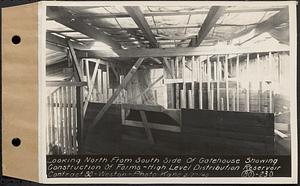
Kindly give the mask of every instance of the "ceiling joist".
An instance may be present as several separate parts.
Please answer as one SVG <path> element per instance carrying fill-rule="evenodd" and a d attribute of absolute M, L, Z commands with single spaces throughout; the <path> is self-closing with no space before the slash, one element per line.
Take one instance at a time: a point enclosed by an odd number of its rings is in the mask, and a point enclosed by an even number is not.
<path fill-rule="evenodd" d="M 142 12 L 138 6 L 127 6 L 125 7 L 124 7 L 131 17 L 142 31 L 146 39 L 149 40 L 151 48 L 159 48 L 159 45 L 155 37 L 152 32 L 150 27 L 147 22 Z"/>
<path fill-rule="evenodd" d="M 108 36 L 100 30 L 93 26 L 84 22 L 82 19 L 78 18 L 74 18 L 74 15 L 67 10 L 66 8 L 60 7 L 53 7 L 49 6 L 48 8 L 47 6 L 47 16 L 51 18 L 57 22 L 64 25 L 65 26 L 70 28 L 77 32 L 79 32 L 90 37 L 94 39 L 105 43 L 113 48 L 120 48 L 120 44 L 114 41 Z"/>
<path fill-rule="evenodd" d="M 197 39 L 195 41 L 191 41 L 189 45 L 195 47 L 200 45 L 201 43 L 206 37 L 210 31 L 215 25 L 219 18 L 223 15 L 224 15 L 225 9 L 225 7 L 221 6 L 212 6 L 209 11 L 198 33 Z"/>

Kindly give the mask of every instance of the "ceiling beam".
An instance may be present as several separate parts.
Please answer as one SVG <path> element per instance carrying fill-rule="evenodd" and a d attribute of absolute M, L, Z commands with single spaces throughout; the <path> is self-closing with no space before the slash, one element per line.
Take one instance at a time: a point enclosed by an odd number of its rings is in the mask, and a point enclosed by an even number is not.
<path fill-rule="evenodd" d="M 126 6 L 124 7 L 131 17 L 142 31 L 144 35 L 145 38 L 150 41 L 150 46 L 153 48 L 159 48 L 159 45 L 155 37 L 152 32 L 150 27 L 147 22 L 142 12 L 138 6 Z"/>
<path fill-rule="evenodd" d="M 86 23 L 81 19 L 79 18 L 74 18 L 76 17 L 65 8 L 61 7 L 48 6 L 50 7 L 47 7 L 47 16 L 51 18 L 57 22 L 76 31 L 95 39 L 96 40 L 100 41 L 105 43 L 113 48 L 120 48 L 120 45 L 100 30 L 99 30 L 95 27 Z"/>
<path fill-rule="evenodd" d="M 285 45 L 277 45 L 279 46 L 261 47 L 260 46 L 254 47 L 232 46 L 221 47 L 219 46 L 207 46 L 191 47 L 169 48 L 142 48 L 123 50 L 106 51 L 93 49 L 87 50 L 78 51 L 80 56 L 81 51 L 90 55 L 87 57 L 104 57 L 111 58 L 115 57 L 128 58 L 151 57 L 161 57 L 184 56 L 189 56 L 212 55 L 236 54 L 255 53 L 271 52 L 280 51 L 289 51 L 289 47 Z"/>
<path fill-rule="evenodd" d="M 152 12 L 144 13 L 142 14 L 146 17 L 157 16 L 169 16 L 188 15 L 197 15 L 206 14 L 210 11 L 205 10 L 203 11 L 188 11 L 168 12 Z M 259 8 L 243 8 L 229 9 L 224 12 L 227 13 L 247 13 L 260 12 L 279 11 L 283 8 L 281 7 L 275 7 L 269 8 L 263 7 Z M 76 17 L 78 17 L 86 19 L 90 19 L 107 18 L 118 18 L 131 17 L 126 13 L 110 13 L 108 14 L 92 14 L 76 15 Z M 47 20 L 52 20 L 51 18 L 47 18 Z"/>
<path fill-rule="evenodd" d="M 200 45 L 201 43 L 206 37 L 210 31 L 215 25 L 219 18 L 223 15 L 224 15 L 225 9 L 225 7 L 221 6 L 212 6 L 209 11 L 198 33 L 198 34 L 197 38 L 195 42 L 190 41 L 190 46 L 191 46 L 195 47 Z"/>

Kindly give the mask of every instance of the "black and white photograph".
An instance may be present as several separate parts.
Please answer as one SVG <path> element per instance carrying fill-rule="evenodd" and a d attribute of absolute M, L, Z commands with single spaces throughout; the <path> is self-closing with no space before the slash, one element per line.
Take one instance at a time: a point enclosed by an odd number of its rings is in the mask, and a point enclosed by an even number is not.
<path fill-rule="evenodd" d="M 290 177 L 293 173 L 292 164 L 297 141 L 296 96 L 296 63 L 294 43 L 295 34 L 290 5 L 284 2 L 262 3 L 257 2 L 241 3 L 224 2 L 220 4 L 204 2 L 134 2 L 130 3 L 104 2 L 89 2 L 74 3 L 62 2 L 49 3 L 44 6 L 43 31 L 45 45 L 44 54 L 44 108 L 45 112 L 43 121 L 45 128 L 44 144 L 47 157 L 47 178 L 56 177 L 206 177 L 214 176 L 213 171 L 220 177 L 232 177 L 230 171 L 237 171 L 234 177 Z M 55 172 L 62 168 L 61 162 L 74 164 L 73 168 L 82 163 L 92 163 L 83 168 L 90 170 L 81 175 L 61 173 Z M 106 170 L 114 169 L 115 173 L 106 174 L 100 173 L 101 165 Z M 220 169 L 229 171 L 223 174 L 215 166 L 217 162 Z M 115 168 L 106 168 L 105 163 L 110 163 Z M 153 173 L 142 173 L 143 168 Z M 289 160 L 285 165 L 281 157 Z M 238 164 L 238 160 L 243 162 L 243 166 Z M 123 174 L 124 170 L 133 173 Z M 208 171 L 204 166 L 211 166 Z"/>

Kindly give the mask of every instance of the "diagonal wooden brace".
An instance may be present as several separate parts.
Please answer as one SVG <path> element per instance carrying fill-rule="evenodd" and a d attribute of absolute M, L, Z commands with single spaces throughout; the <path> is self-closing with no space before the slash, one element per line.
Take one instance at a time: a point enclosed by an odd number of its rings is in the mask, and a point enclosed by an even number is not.
<path fill-rule="evenodd" d="M 109 108 L 113 103 L 116 98 L 117 98 L 119 94 L 126 86 L 129 83 L 133 76 L 136 72 L 144 60 L 144 58 L 139 58 L 137 61 L 130 70 L 122 82 L 111 97 L 104 106 L 99 112 L 96 116 L 92 123 L 89 127 L 89 129 L 90 129 L 96 126 L 99 121 L 100 121 L 104 114 Z"/>

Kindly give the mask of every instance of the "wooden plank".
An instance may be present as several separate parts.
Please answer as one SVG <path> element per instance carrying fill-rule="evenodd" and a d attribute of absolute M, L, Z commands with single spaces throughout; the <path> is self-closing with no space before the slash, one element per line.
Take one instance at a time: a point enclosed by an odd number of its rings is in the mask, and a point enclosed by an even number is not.
<path fill-rule="evenodd" d="M 138 112 L 140 113 L 142 120 L 142 122 L 144 126 L 145 130 L 148 140 L 151 144 L 154 144 L 154 141 L 153 136 L 151 130 L 149 126 L 149 124 L 147 120 L 147 118 L 145 112 L 146 111 L 142 111 L 142 110 Z"/>
<path fill-rule="evenodd" d="M 239 46 L 228 46 L 224 47 L 214 46 L 204 46 L 194 47 L 160 48 L 140 48 L 124 50 L 113 50 L 116 52 L 106 51 L 100 51 L 93 48 L 90 49 L 80 50 L 82 54 L 83 53 L 89 52 L 89 55 L 95 57 L 102 57 L 117 58 L 122 57 L 126 58 L 126 57 L 130 58 L 149 57 L 163 57 L 186 56 L 194 56 L 199 55 L 203 56 L 210 55 L 219 55 L 245 53 L 261 53 L 268 52 L 289 51 L 289 47 L 285 46 L 281 46 L 273 45 L 267 47 L 259 45 L 255 47 Z"/>
<path fill-rule="evenodd" d="M 180 109 L 180 89 L 179 84 L 175 84 L 175 93 L 176 101 L 175 99 L 176 103 L 176 109 Z"/>
<path fill-rule="evenodd" d="M 217 57 L 217 63 L 216 74 L 217 78 L 216 76 L 217 80 L 217 99 L 216 97 L 217 103 L 217 110 L 220 110 L 220 88 L 221 72 L 221 64 L 219 54 Z"/>
<path fill-rule="evenodd" d="M 103 84 L 103 100 L 104 98 L 103 102 L 106 102 L 108 99 L 108 93 L 107 82 L 106 78 L 107 78 L 106 72 L 102 72 L 102 76 L 103 82 L 102 80 Z"/>
<path fill-rule="evenodd" d="M 105 105 L 96 116 L 92 123 L 91 124 L 89 128 L 90 129 L 92 129 L 101 119 L 104 114 L 109 108 L 113 102 L 117 97 L 121 91 L 123 89 L 124 89 L 138 69 L 140 65 L 141 65 L 144 60 L 144 58 L 139 58 L 137 61 L 130 70 L 124 79 L 124 80 L 119 86 L 112 96 Z"/>
<path fill-rule="evenodd" d="M 171 77 L 172 78 L 174 78 L 172 71 L 172 69 L 170 65 L 168 60 L 164 57 L 163 58 L 163 63 L 165 67 L 165 69 Z"/>
<path fill-rule="evenodd" d="M 85 81 L 83 79 L 83 67 L 82 69 L 78 61 L 76 53 L 74 49 L 73 43 L 70 41 L 69 40 L 68 45 L 72 58 L 73 64 L 75 64 L 75 68 L 78 74 L 80 80 L 81 82 Z"/>
<path fill-rule="evenodd" d="M 185 82 L 186 76 L 185 72 L 186 64 L 185 56 L 183 56 L 182 59 L 182 76 L 183 84 L 183 88 L 181 92 L 181 108 L 186 108 L 186 84 Z"/>
<path fill-rule="evenodd" d="M 87 82 L 83 82 L 67 81 L 46 81 L 46 86 L 49 87 L 53 87 L 68 86 L 87 86 Z"/>
<path fill-rule="evenodd" d="M 150 42 L 150 46 L 154 48 L 159 48 L 159 45 L 148 24 L 145 18 L 144 17 L 142 12 L 138 6 L 124 6 L 125 10 L 127 11 L 130 16 L 142 31 L 145 38 Z"/>
<path fill-rule="evenodd" d="M 192 90 L 188 90 L 187 93 L 188 91 L 188 95 L 187 108 L 193 109 L 191 108 L 193 108 L 192 95 Z"/>
<path fill-rule="evenodd" d="M 202 87 L 203 75 L 203 71 L 202 62 L 200 61 L 200 57 L 199 59 L 199 68 L 200 72 L 199 79 L 200 77 L 199 82 L 199 108 L 202 109 L 203 107 L 203 96 Z"/>
<path fill-rule="evenodd" d="M 103 92 L 102 81 L 102 70 L 100 69 L 98 69 L 97 78 L 97 88 L 99 96 L 98 97 L 98 101 L 102 101 L 102 98 L 101 100 Z"/>
<path fill-rule="evenodd" d="M 72 108 L 72 87 L 70 86 L 66 87 L 68 88 L 68 114 L 69 118 L 68 122 L 69 120 L 68 126 L 69 124 L 68 130 L 69 128 L 68 134 L 69 132 L 69 154 L 72 154 L 73 150 L 73 140 L 72 133 L 73 123 Z"/>
<path fill-rule="evenodd" d="M 181 99 L 180 103 L 181 109 L 184 108 L 186 108 L 186 97 L 185 90 L 180 90 L 180 101 Z"/>
<path fill-rule="evenodd" d="M 85 130 L 84 123 L 83 118 L 84 120 L 83 113 L 83 100 L 84 102 L 83 93 L 83 87 L 78 87 L 76 88 L 76 92 L 77 110 L 76 108 L 77 114 L 76 112 L 77 120 L 77 125 L 78 133 L 77 137 L 78 145 L 78 151 L 80 154 L 83 150 L 84 146 Z"/>
<path fill-rule="evenodd" d="M 87 79 L 88 87 L 91 87 L 91 79 L 89 65 L 89 61 L 90 60 L 87 59 L 83 60 L 83 61 L 85 65 L 85 66 L 86 74 L 85 72 Z"/>
<path fill-rule="evenodd" d="M 166 131 L 175 132 L 180 132 L 181 130 L 179 126 L 168 125 L 156 123 L 148 122 L 150 128 L 153 129 Z M 138 121 L 129 120 L 125 120 L 123 125 L 135 127 L 144 127 L 142 122 Z"/>
<path fill-rule="evenodd" d="M 208 104 L 208 109 L 212 110 L 213 108 L 212 102 L 211 91 L 211 65 L 210 58 L 211 57 L 207 56 L 207 77 L 206 75 L 207 79 L 207 88 Z"/>
<path fill-rule="evenodd" d="M 239 83 L 240 79 L 239 81 L 239 73 L 240 71 L 239 62 L 240 64 L 239 57 L 240 59 L 239 54 L 237 54 L 236 67 L 236 84 L 237 88 L 236 93 L 237 91 L 236 98 L 236 104 L 237 104 L 236 109 L 237 111 L 241 110 L 239 108 L 240 105 L 239 104 L 239 91 L 240 93 Z"/>
<path fill-rule="evenodd" d="M 106 68 L 106 74 L 107 88 L 108 90 L 110 87 L 110 65 L 107 61 Z"/>
<path fill-rule="evenodd" d="M 77 105 L 76 100 L 76 87 L 72 87 L 72 118 L 73 116 L 72 123 L 72 135 L 73 133 L 72 137 L 73 149 L 73 154 L 76 154 L 78 150 L 77 147 L 77 139 L 76 141 L 77 137 L 77 126 L 76 109 Z"/>
<path fill-rule="evenodd" d="M 193 43 L 190 43 L 190 46 L 199 46 L 206 37 L 210 31 L 214 26 L 220 17 L 224 14 L 225 8 L 226 7 L 220 6 L 212 6 L 209 11 L 198 33 L 198 35 L 196 41 L 194 45 L 191 44 Z"/>
<path fill-rule="evenodd" d="M 67 129 L 67 117 L 66 102 L 66 98 L 67 96 L 65 87 L 62 87 L 62 102 L 61 106 L 62 110 L 62 117 L 63 115 L 62 119 L 61 117 L 62 127 L 64 142 L 64 146 L 63 146 L 64 148 L 62 149 L 62 153 L 65 154 L 67 153 L 67 146 L 68 142 L 67 133 L 66 127 Z"/>
<path fill-rule="evenodd" d="M 60 108 L 59 107 L 55 107 L 55 117 L 56 127 L 57 131 L 56 129 L 57 146 L 60 147 L 62 142 L 60 141 L 62 141 L 60 131 L 60 129 L 61 125 L 60 127 L 59 117 L 59 113 L 60 109 L 59 111 Z M 57 89 L 55 93 L 56 97 L 55 95 L 55 103 L 58 104 L 59 104 L 59 89 Z"/>
<path fill-rule="evenodd" d="M 249 112 L 250 110 L 250 97 L 249 82 L 250 84 L 249 79 L 249 53 L 247 53 L 246 69 L 246 79 L 247 83 L 246 90 L 246 111 Z"/>
<path fill-rule="evenodd" d="M 191 99 L 189 99 L 190 105 L 189 109 L 190 108 L 194 109 L 192 108 L 194 108 L 194 104 L 195 100 L 194 102 L 195 98 L 194 100 L 195 85 L 195 77 L 194 77 L 196 73 L 195 72 L 196 68 L 195 67 L 195 56 L 192 56 L 192 59 L 191 64 L 192 62 L 191 69 L 192 67 L 191 76 L 192 76 L 191 79 L 192 83 L 191 84 Z"/>
<path fill-rule="evenodd" d="M 225 75 L 224 79 L 225 77 L 225 83 L 226 99 L 226 109 L 228 112 L 229 108 L 229 89 L 228 74 L 228 55 L 226 55 L 225 58 L 225 63 L 224 72 L 225 70 L 224 75 L 225 73 L 224 77 Z"/>
<path fill-rule="evenodd" d="M 153 112 L 163 112 L 165 110 L 162 106 L 158 105 L 152 105 L 136 104 L 123 104 L 123 108 L 129 110 L 129 109 L 136 110 L 150 111 Z"/>
<path fill-rule="evenodd" d="M 179 60 L 177 56 L 175 58 L 175 78 L 178 79 L 179 77 Z"/>
<path fill-rule="evenodd" d="M 272 65 L 273 59 L 272 54 L 270 51 L 269 53 L 268 65 L 268 69 L 269 75 L 268 73 L 269 78 L 268 82 L 269 86 L 269 112 L 272 113 L 273 111 L 273 99 L 272 99 L 273 97 L 272 82 L 273 69 Z"/>
<path fill-rule="evenodd" d="M 92 94 L 93 88 L 94 90 L 95 80 L 97 75 L 99 64 L 100 63 L 96 63 L 90 82 L 90 86 L 87 88 L 89 88 L 88 90 L 88 94 L 84 103 L 83 110 L 83 115 L 85 115 L 87 108 Z"/>

